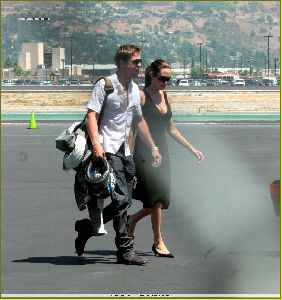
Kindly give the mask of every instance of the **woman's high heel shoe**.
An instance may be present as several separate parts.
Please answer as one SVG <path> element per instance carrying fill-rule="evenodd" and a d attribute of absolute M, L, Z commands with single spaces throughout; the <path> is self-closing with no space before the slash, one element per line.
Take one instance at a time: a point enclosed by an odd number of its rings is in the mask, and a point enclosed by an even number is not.
<path fill-rule="evenodd" d="M 152 250 L 154 252 L 155 256 L 162 257 L 170 258 L 174 258 L 174 255 L 171 253 L 164 254 L 159 252 L 158 252 L 154 244 L 153 243 Z"/>

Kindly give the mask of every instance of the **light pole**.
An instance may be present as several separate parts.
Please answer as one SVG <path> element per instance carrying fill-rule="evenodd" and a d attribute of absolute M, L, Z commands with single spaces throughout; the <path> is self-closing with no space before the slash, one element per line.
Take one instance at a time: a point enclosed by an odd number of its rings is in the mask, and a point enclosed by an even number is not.
<path fill-rule="evenodd" d="M 62 77 L 64 80 L 64 75 L 65 63 L 65 59 L 61 59 L 63 65 L 62 72 Z"/>
<path fill-rule="evenodd" d="M 206 73 L 208 73 L 208 54 L 206 49 L 206 53 L 204 54 L 206 54 L 205 61 L 206 65 L 205 70 Z"/>
<path fill-rule="evenodd" d="M 268 40 L 268 47 L 267 54 L 268 60 L 267 58 L 268 64 L 268 77 L 269 75 L 269 68 L 270 64 L 269 57 L 269 49 L 270 51 L 269 43 L 269 39 L 274 36 L 269 35 L 265 35 L 267 36 L 263 36 L 266 37 Z"/>
<path fill-rule="evenodd" d="M 249 64 L 250 72 L 249 70 L 250 76 L 251 78 L 252 76 L 252 66 L 251 61 L 252 63 L 252 58 L 249 58 L 248 60 Z"/>
<path fill-rule="evenodd" d="M 184 77 L 185 79 L 186 73 L 185 75 L 186 71 L 185 73 L 186 69 L 186 56 L 184 55 L 183 66 L 184 71 L 183 69 L 183 71 L 184 75 L 183 73 Z"/>
<path fill-rule="evenodd" d="M 199 51 L 200 59 L 199 57 L 200 61 L 200 77 L 202 77 L 202 66 L 201 51 L 201 45 L 202 47 L 203 43 L 197 43 L 198 46 L 199 44 Z"/>
<path fill-rule="evenodd" d="M 72 48 L 73 44 L 72 46 L 73 38 L 75 37 L 72 36 L 70 36 L 65 38 L 70 39 L 70 43 L 71 41 L 70 46 L 70 63 L 71 67 L 70 74 L 71 77 L 70 77 L 72 81 Z"/>
<path fill-rule="evenodd" d="M 141 49 L 143 52 L 142 54 L 144 67 L 143 70 L 144 68 L 144 74 L 145 72 L 145 57 L 143 49 L 144 49 L 144 43 L 146 43 L 146 41 L 144 37 L 144 33 L 143 36 L 143 37 L 140 41 L 139 39 L 139 43 L 141 43 L 142 44 Z"/>
<path fill-rule="evenodd" d="M 94 68 L 95 58 L 93 55 L 92 62 L 92 78 L 94 81 Z"/>
<path fill-rule="evenodd" d="M 241 53 L 240 60 L 240 70 L 242 74 L 243 62 L 243 57 Z"/>
<path fill-rule="evenodd" d="M 45 64 L 45 78 L 47 81 L 47 64 Z"/>
<path fill-rule="evenodd" d="M 278 58 L 274 58 L 274 75 L 276 78 L 276 66 L 278 60 L 279 62 L 279 59 Z"/>
<path fill-rule="evenodd" d="M 99 53 L 102 49 L 103 47 L 104 46 L 100 44 L 97 46 L 96 44 L 96 51 L 94 51 L 94 53 L 92 57 L 92 79 L 94 80 L 95 75 L 94 74 L 95 59 L 96 55 L 97 57 Z"/>

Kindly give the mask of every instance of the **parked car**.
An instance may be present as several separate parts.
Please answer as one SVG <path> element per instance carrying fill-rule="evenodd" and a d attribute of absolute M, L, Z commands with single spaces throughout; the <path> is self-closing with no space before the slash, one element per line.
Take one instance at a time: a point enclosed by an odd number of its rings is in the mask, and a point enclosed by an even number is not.
<path fill-rule="evenodd" d="M 80 81 L 80 84 L 84 86 L 92 86 L 93 85 L 91 81 L 89 80 L 82 80 L 84 81 Z"/>
<path fill-rule="evenodd" d="M 71 85 L 80 85 L 80 81 L 77 79 L 72 79 L 70 82 Z"/>
<path fill-rule="evenodd" d="M 245 85 L 245 80 L 243 79 L 237 79 L 235 80 L 233 85 L 236 86 L 245 86 L 246 84 Z"/>
<path fill-rule="evenodd" d="M 230 86 L 230 82 L 226 80 L 221 80 L 220 85 L 223 86 Z"/>
<path fill-rule="evenodd" d="M 170 86 L 175 86 L 176 84 L 175 85 L 175 80 L 172 79 L 168 81 L 167 85 Z"/>
<path fill-rule="evenodd" d="M 190 86 L 189 81 L 188 79 L 180 79 L 178 83 L 178 86 Z"/>
<path fill-rule="evenodd" d="M 3 86 L 10 86 L 15 85 L 16 80 L 15 80 L 5 79 L 7 80 L 3 80 L 2 83 Z"/>
<path fill-rule="evenodd" d="M 218 85 L 218 81 L 217 81 L 214 79 L 207 79 L 206 81 L 206 85 L 209 86 L 217 86 Z"/>
<path fill-rule="evenodd" d="M 260 81 L 256 79 L 246 79 L 245 81 L 245 85 L 248 86 L 258 86 L 260 83 Z"/>
<path fill-rule="evenodd" d="M 30 85 L 39 85 L 40 84 L 38 80 L 31 80 L 30 83 Z"/>
<path fill-rule="evenodd" d="M 28 81 L 23 79 L 19 79 L 15 81 L 15 85 L 24 85 L 28 84 Z"/>
<path fill-rule="evenodd" d="M 43 80 L 42 86 L 43 85 L 52 85 L 52 81 L 50 80 Z"/>
<path fill-rule="evenodd" d="M 270 77 L 266 77 L 262 79 L 262 86 L 277 86 L 277 79 L 275 78 Z"/>
<path fill-rule="evenodd" d="M 200 82 L 196 80 L 192 82 L 191 81 L 191 86 L 202 86 L 201 82 Z"/>
<path fill-rule="evenodd" d="M 60 79 L 57 81 L 57 85 L 67 86 L 70 85 L 69 81 L 66 79 Z"/>
<path fill-rule="evenodd" d="M 201 83 L 201 86 L 207 86 L 207 84 L 206 80 L 203 80 L 199 83 Z"/>

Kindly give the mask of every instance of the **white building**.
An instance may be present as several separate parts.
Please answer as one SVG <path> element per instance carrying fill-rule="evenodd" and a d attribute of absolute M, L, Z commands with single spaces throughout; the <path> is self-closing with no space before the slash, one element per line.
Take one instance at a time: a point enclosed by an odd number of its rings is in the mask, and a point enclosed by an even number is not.
<path fill-rule="evenodd" d="M 18 56 L 18 65 L 25 71 L 30 70 L 31 68 L 31 53 L 29 52 L 20 52 Z"/>
<path fill-rule="evenodd" d="M 30 69 L 36 69 L 38 65 L 43 65 L 44 63 L 44 44 L 43 42 L 40 42 L 36 43 L 23 43 L 22 46 L 22 50 L 20 55 L 19 55 L 22 60 L 19 60 L 19 66 L 28 71 L 27 67 L 29 67 L 28 58 L 29 55 L 30 57 Z"/>
<path fill-rule="evenodd" d="M 55 69 L 62 69 L 64 68 L 65 54 L 65 48 L 52 48 L 52 68 Z"/>

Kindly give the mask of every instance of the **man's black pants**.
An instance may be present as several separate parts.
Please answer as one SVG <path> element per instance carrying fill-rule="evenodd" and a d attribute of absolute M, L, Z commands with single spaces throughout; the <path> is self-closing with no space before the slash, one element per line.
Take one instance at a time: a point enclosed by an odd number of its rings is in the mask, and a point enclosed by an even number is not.
<path fill-rule="evenodd" d="M 116 154 L 111 154 L 107 153 L 107 159 L 109 163 L 112 167 L 115 173 L 116 179 L 116 186 L 114 191 L 111 197 L 112 202 L 108 206 L 104 208 L 103 215 L 104 224 L 113 219 L 113 226 L 116 233 L 115 242 L 117 249 L 118 249 L 116 253 L 117 257 L 121 257 L 125 255 L 135 255 L 133 247 L 134 243 L 132 237 L 128 237 L 127 216 L 127 209 L 131 206 L 132 202 L 132 191 L 133 179 L 135 175 L 135 167 L 133 157 L 124 155 L 124 146 L 122 146 Z M 95 198 L 88 203 L 89 215 L 91 219 L 91 210 L 96 209 L 95 202 Z"/>

